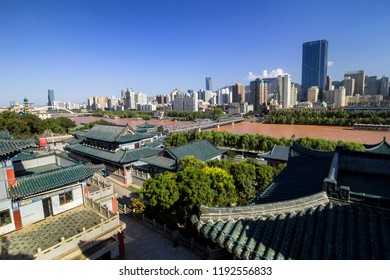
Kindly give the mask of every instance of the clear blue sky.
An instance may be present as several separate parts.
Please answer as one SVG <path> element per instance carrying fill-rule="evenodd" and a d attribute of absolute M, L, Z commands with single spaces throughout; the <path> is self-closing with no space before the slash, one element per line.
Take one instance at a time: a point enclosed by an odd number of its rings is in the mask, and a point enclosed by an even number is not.
<path fill-rule="evenodd" d="M 328 60 L 334 63 L 327 71 L 335 80 L 340 80 L 346 71 L 364 69 L 367 75 L 390 76 L 390 0 L 367 1 L 357 0 L 351 1 L 281 0 L 277 1 L 245 0 L 166 0 L 162 1 L 140 0 L 60 0 L 0 0 L 0 106 L 9 105 L 10 100 L 21 101 L 25 96 L 37 105 L 47 103 L 47 89 L 55 89 L 55 99 L 81 103 L 93 95 L 114 95 L 118 97 L 122 88 L 129 87 L 152 96 L 159 94 L 167 94 L 175 88 L 197 90 L 205 87 L 205 77 L 211 75 L 214 89 L 237 82 L 249 84 L 248 73 L 259 76 L 265 69 L 269 73 L 279 68 L 292 75 L 293 82 L 301 83 L 302 42 L 323 39 L 329 40 Z"/>

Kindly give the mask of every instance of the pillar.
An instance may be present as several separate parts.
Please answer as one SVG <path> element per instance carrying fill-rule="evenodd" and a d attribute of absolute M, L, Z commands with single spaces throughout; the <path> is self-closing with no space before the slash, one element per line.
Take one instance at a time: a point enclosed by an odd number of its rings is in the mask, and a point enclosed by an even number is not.
<path fill-rule="evenodd" d="M 8 184 L 8 186 L 11 186 L 15 184 L 16 182 L 15 174 L 14 169 L 14 168 L 13 164 L 11 160 L 7 160 L 6 162 L 5 160 L 5 166 L 7 178 Z"/>
<path fill-rule="evenodd" d="M 119 246 L 119 257 L 121 260 L 125 260 L 125 253 L 124 238 L 124 234 L 123 232 L 119 232 L 117 236 L 118 236 Z"/>
<path fill-rule="evenodd" d="M 126 167 L 123 167 L 124 180 L 124 184 L 126 184 L 127 186 L 128 182 L 127 175 L 127 171 Z"/>
<path fill-rule="evenodd" d="M 13 218 L 16 231 L 17 230 L 22 228 L 22 220 L 20 210 L 19 204 L 18 202 L 14 202 L 12 206 L 12 210 Z"/>
<path fill-rule="evenodd" d="M 112 211 L 117 214 L 118 212 L 118 205 L 117 205 L 118 203 L 115 197 L 114 197 L 110 200 L 112 200 Z"/>

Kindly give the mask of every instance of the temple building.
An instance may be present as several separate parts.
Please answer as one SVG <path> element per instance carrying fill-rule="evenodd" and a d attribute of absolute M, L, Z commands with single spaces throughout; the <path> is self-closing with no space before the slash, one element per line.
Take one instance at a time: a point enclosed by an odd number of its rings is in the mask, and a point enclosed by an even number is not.
<path fill-rule="evenodd" d="M 109 186 L 100 184 L 90 180 L 95 173 L 104 169 L 104 165 L 85 164 L 77 163 L 64 155 L 53 153 L 44 153 L 40 151 L 26 151 L 26 149 L 36 147 L 34 140 L 19 140 L 3 137 L 0 142 L 0 259 L 83 259 L 116 258 L 124 256 L 123 233 L 125 226 L 119 219 L 115 196 Z"/>
<path fill-rule="evenodd" d="M 289 151 L 288 165 L 256 199 L 251 205 L 238 207 L 228 207 L 224 208 L 201 206 L 199 213 L 191 218 L 200 235 L 211 240 L 221 247 L 226 248 L 232 258 L 253 260 L 260 259 L 298 259 L 302 260 L 319 259 L 390 259 L 390 155 L 381 148 L 388 147 L 388 143 L 380 143 L 377 145 L 366 147 L 366 152 L 356 152 L 341 148 L 328 152 L 315 150 L 294 144 Z"/>
<path fill-rule="evenodd" d="M 149 178 L 147 174 L 137 170 L 137 166 L 140 158 L 148 157 L 156 155 L 161 152 L 161 148 L 157 148 L 152 145 L 156 142 L 159 143 L 158 132 L 149 132 L 154 126 L 147 123 L 135 129 L 127 125 L 103 125 L 97 124 L 87 132 L 78 132 L 74 135 L 77 139 L 72 140 L 65 148 L 73 159 L 85 162 L 100 163 L 104 163 L 104 173 L 125 184 L 142 184 L 143 181 Z"/>
<path fill-rule="evenodd" d="M 179 161 L 185 157 L 189 156 L 193 156 L 199 160 L 203 162 L 216 159 L 220 160 L 222 156 L 226 151 L 218 148 L 206 140 L 201 140 L 201 141 L 189 143 L 185 145 L 180 146 L 171 148 L 166 148 L 162 151 L 156 155 L 149 157 L 141 158 L 140 161 L 146 164 L 139 166 L 153 177 L 155 174 L 160 173 L 167 171 L 176 172 L 179 167 Z"/>

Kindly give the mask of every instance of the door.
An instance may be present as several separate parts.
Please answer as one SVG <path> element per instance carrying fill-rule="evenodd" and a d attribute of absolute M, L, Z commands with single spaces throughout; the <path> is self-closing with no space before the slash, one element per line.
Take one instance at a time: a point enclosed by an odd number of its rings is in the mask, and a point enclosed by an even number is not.
<path fill-rule="evenodd" d="M 43 204 L 44 216 L 46 218 L 52 215 L 52 211 L 51 198 L 49 197 L 50 198 L 46 198 L 42 200 Z"/>

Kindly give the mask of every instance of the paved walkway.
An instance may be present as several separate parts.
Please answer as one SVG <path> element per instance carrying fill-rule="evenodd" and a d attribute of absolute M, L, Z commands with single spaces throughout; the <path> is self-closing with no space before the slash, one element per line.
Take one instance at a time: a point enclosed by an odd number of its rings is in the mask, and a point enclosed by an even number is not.
<path fill-rule="evenodd" d="M 126 223 L 126 228 L 124 236 L 125 245 L 126 259 L 133 260 L 197 260 L 201 258 L 184 247 L 180 246 L 173 247 L 173 242 L 147 227 L 129 217 L 128 216 L 120 214 L 120 220 Z M 113 184 L 114 190 L 118 195 L 117 201 L 123 204 L 128 204 L 130 200 L 130 196 L 134 196 L 129 189 L 122 183 L 109 176 L 104 179 L 102 175 L 97 175 L 102 179 L 110 180 Z"/>
<path fill-rule="evenodd" d="M 120 220 L 126 223 L 125 238 L 124 236 L 125 245 L 126 259 L 131 260 L 199 260 L 201 258 L 185 248 L 181 246 L 173 247 L 173 242 L 138 222 L 130 218 L 125 215 L 121 215 Z"/>

